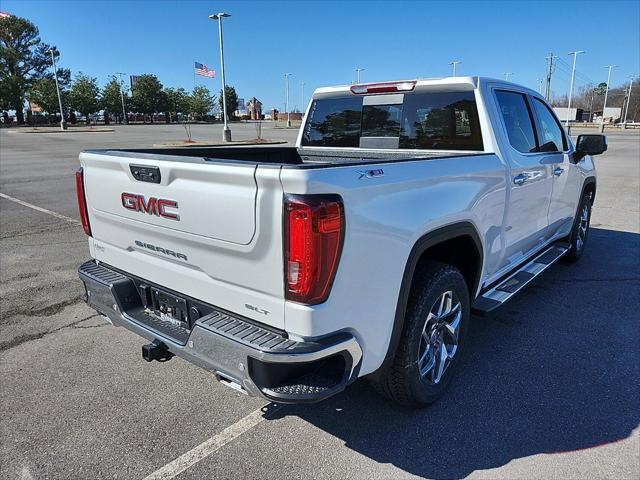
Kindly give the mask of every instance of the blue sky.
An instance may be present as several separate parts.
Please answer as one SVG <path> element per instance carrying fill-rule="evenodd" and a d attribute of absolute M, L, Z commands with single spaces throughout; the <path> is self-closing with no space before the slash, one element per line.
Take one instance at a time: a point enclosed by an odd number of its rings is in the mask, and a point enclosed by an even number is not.
<path fill-rule="evenodd" d="M 173 1 L 151 0 L 123 1 L 3 0 L 0 9 L 30 19 L 38 26 L 43 40 L 57 46 L 62 53 L 59 65 L 96 76 L 102 85 L 111 73 L 119 71 L 131 74 L 154 73 L 165 86 L 192 88 L 194 59 L 219 71 L 217 25 L 206 17 L 211 13 L 226 11 L 233 15 L 223 23 L 227 83 L 235 87 L 240 97 L 257 96 L 267 108 L 284 106 L 284 72 L 291 72 L 290 96 L 292 108 L 301 104 L 301 82 L 305 82 L 306 98 L 318 86 L 349 83 L 355 80 L 355 66 L 365 68 L 362 81 L 369 81 L 449 75 L 451 59 L 461 60 L 457 74 L 503 77 L 503 72 L 512 72 L 511 80 L 535 88 L 546 73 L 545 56 L 551 51 L 567 63 L 560 65 L 553 78 L 553 93 L 560 94 L 568 92 L 571 59 L 566 53 L 573 50 L 586 50 L 578 59 L 576 84 L 607 81 L 605 65 L 616 63 L 611 84 L 617 85 L 640 73 L 640 1 L 448 2 L 382 2 L 360 1 L 324 2 Z M 220 78 L 196 80 L 217 93 L 220 88 Z"/>

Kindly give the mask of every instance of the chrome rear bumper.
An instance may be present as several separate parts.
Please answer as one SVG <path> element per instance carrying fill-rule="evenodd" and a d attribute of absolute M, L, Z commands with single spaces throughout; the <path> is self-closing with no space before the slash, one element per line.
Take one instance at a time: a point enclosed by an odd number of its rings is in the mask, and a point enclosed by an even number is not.
<path fill-rule="evenodd" d="M 285 403 L 300 403 L 320 401 L 341 391 L 357 377 L 363 352 L 356 339 L 350 334 L 340 333 L 309 342 L 298 342 L 288 339 L 284 332 L 278 332 L 244 318 L 210 306 L 210 312 L 194 321 L 190 328 L 178 333 L 171 330 L 180 328 L 168 324 L 144 307 L 139 290 L 139 280 L 106 265 L 90 260 L 79 267 L 79 275 L 85 286 L 87 303 L 115 325 L 124 327 L 151 341 L 162 342 L 171 353 L 215 374 L 220 381 L 245 393 L 262 396 L 270 400 Z M 187 339 L 183 343 L 175 338 Z"/>

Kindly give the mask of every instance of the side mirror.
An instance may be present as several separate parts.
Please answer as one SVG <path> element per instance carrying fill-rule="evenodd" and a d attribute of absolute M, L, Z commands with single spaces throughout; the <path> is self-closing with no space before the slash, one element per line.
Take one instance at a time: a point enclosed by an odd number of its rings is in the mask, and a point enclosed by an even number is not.
<path fill-rule="evenodd" d="M 584 134 L 578 136 L 576 145 L 575 156 L 574 154 L 575 161 L 578 161 L 587 155 L 600 155 L 608 149 L 606 137 L 605 135 L 595 134 Z"/>

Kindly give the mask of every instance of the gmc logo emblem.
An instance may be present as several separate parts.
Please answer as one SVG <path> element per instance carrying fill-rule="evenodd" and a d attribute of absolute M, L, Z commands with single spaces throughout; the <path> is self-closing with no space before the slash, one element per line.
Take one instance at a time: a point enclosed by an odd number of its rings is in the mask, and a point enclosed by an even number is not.
<path fill-rule="evenodd" d="M 144 213 L 178 221 L 179 221 L 179 215 L 171 210 L 178 210 L 178 204 L 176 201 L 151 197 L 147 200 L 142 195 L 124 192 L 121 195 L 122 206 L 129 210 Z"/>

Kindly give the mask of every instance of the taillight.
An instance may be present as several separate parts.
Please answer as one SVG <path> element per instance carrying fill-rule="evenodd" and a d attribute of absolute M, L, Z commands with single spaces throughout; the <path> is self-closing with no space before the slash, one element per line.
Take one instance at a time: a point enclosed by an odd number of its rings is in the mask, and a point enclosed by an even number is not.
<path fill-rule="evenodd" d="M 287 299 L 307 304 L 316 304 L 325 301 L 329 294 L 339 261 L 343 241 L 345 224 L 343 203 L 339 195 L 290 195 L 285 197 L 284 247 L 285 269 L 285 290 Z"/>
<path fill-rule="evenodd" d="M 88 215 L 84 185 L 83 170 L 81 167 L 76 173 L 76 189 L 79 212 L 80 217 L 83 228 L 85 233 L 89 236 L 91 236 L 91 232 Z"/>
<path fill-rule="evenodd" d="M 413 91 L 417 81 L 405 81 L 403 82 L 387 82 L 383 83 L 361 84 L 352 85 L 350 88 L 351 92 L 355 94 L 389 93 L 394 92 L 398 92 Z"/>

